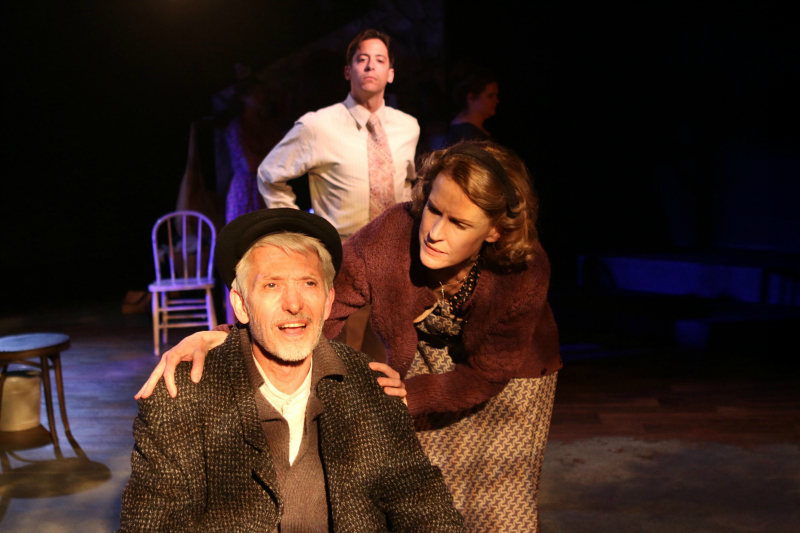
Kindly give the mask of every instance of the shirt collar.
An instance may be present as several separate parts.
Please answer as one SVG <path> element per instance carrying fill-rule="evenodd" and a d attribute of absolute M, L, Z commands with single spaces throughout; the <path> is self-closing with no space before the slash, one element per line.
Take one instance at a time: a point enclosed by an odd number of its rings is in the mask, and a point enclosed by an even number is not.
<path fill-rule="evenodd" d="M 303 382 L 297 390 L 290 394 L 284 393 L 276 388 L 268 378 L 265 372 L 257 362 L 253 353 L 253 358 L 256 368 L 259 372 L 264 383 L 263 386 L 267 389 L 265 394 L 272 403 L 283 403 L 289 401 L 293 401 L 304 396 L 307 398 L 310 390 L 313 370 L 313 357 L 311 362 L 311 366 L 307 375 Z"/>
<path fill-rule="evenodd" d="M 370 112 L 365 108 L 357 103 L 353 98 L 351 94 L 348 94 L 347 98 L 345 99 L 344 104 L 359 126 L 359 128 L 365 128 L 368 120 L 370 116 Z M 385 101 L 383 99 L 381 105 L 375 113 L 381 121 L 381 124 L 385 124 L 386 117 L 385 108 L 386 110 Z"/>

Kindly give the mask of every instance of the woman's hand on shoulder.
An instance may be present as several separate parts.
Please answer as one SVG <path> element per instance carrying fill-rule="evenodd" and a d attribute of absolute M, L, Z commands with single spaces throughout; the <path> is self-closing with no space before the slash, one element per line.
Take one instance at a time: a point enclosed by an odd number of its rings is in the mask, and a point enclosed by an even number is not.
<path fill-rule="evenodd" d="M 196 333 L 185 338 L 177 345 L 163 354 L 159 363 L 151 374 L 147 381 L 134 398 L 138 400 L 147 398 L 151 395 L 159 380 L 163 375 L 169 395 L 174 398 L 177 394 L 177 388 L 175 382 L 175 370 L 179 363 L 186 361 L 192 361 L 191 379 L 194 383 L 198 383 L 202 376 L 205 358 L 209 351 L 223 343 L 228 334 L 220 331 L 206 331 Z"/>
<path fill-rule="evenodd" d="M 385 374 L 388 377 L 379 377 L 378 382 L 383 388 L 384 391 L 387 395 L 401 398 L 406 407 L 408 405 L 406 398 L 407 392 L 404 384 L 400 377 L 399 373 L 386 364 L 377 362 L 370 362 L 369 365 L 372 370 Z"/>

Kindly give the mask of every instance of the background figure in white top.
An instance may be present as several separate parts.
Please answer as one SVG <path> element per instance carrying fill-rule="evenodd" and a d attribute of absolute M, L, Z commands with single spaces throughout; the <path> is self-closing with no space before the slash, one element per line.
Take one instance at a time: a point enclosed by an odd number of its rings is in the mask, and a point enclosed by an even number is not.
<path fill-rule="evenodd" d="M 414 160 L 420 129 L 416 118 L 384 105 L 385 87 L 394 80 L 394 57 L 389 36 L 374 29 L 366 29 L 359 33 L 348 46 L 345 58 L 344 77 L 350 81 L 351 90 L 344 102 L 303 115 L 281 141 L 270 152 L 258 169 L 258 186 L 268 208 L 297 207 L 294 193 L 286 181 L 308 173 L 312 208 L 315 213 L 327 219 L 335 227 L 343 242 L 370 221 L 370 156 L 368 147 L 371 128 L 366 127 L 371 115 L 376 115 L 385 134 L 381 136 L 391 152 L 390 163 L 393 169 L 394 203 L 410 200 L 411 184 L 415 177 Z M 367 306 L 349 318 L 347 325 L 338 339 L 380 361 L 385 360 L 385 351 L 367 323 L 370 310 Z"/>
<path fill-rule="evenodd" d="M 370 177 L 367 122 L 372 114 L 376 114 L 387 137 L 394 173 L 394 201 L 399 202 L 410 199 L 410 190 L 414 175 L 414 157 L 420 129 L 415 118 L 384 105 L 384 90 L 394 79 L 393 57 L 389 36 L 374 29 L 367 29 L 358 34 L 348 46 L 344 74 L 352 87 L 345 101 L 304 115 L 266 157 L 258 169 L 259 190 L 263 194 L 267 207 L 296 207 L 294 193 L 286 181 L 308 173 L 313 211 L 330 221 L 344 240 L 370 221 Z"/>

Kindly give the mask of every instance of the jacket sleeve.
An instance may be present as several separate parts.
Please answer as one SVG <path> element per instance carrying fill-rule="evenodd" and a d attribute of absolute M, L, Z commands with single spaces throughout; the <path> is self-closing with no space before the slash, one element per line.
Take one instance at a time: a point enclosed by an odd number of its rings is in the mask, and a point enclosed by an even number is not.
<path fill-rule="evenodd" d="M 201 425 L 196 420 L 197 405 L 188 405 L 190 401 L 188 391 L 192 385 L 188 377 L 188 364 L 175 373 L 178 386 L 184 393 L 171 401 L 162 379 L 149 399 L 139 400 L 139 412 L 133 427 L 135 442 L 131 457 L 131 476 L 123 493 L 120 532 L 169 531 L 194 531 L 202 514 L 205 489 L 205 476 L 194 475 L 194 470 L 203 466 L 202 449 L 198 431 Z"/>
<path fill-rule="evenodd" d="M 471 408 L 487 401 L 501 392 L 510 379 L 517 377 L 539 377 L 560 367 L 557 329 L 546 297 L 549 284 L 549 264 L 542 250 L 541 257 L 533 263 L 525 284 L 512 288 L 504 287 L 488 297 L 492 298 L 492 308 L 499 309 L 468 318 L 462 337 L 468 353 L 467 364 L 457 364 L 453 371 L 440 374 L 423 374 L 404 380 L 409 410 L 412 416 L 432 412 L 455 412 Z M 501 277 L 504 284 L 515 283 L 514 279 Z"/>
<path fill-rule="evenodd" d="M 400 200 L 400 202 L 407 202 L 412 200 L 411 192 L 414 184 L 417 178 L 416 176 L 415 165 L 416 153 L 414 153 L 411 160 L 408 162 L 406 170 L 406 181 L 409 186 L 405 190 L 403 197 Z M 416 136 L 413 141 L 415 148 L 418 144 L 420 133 L 420 128 L 416 119 L 412 119 L 415 131 L 416 131 Z"/>
<path fill-rule="evenodd" d="M 398 447 L 393 468 L 385 480 L 388 489 L 383 493 L 388 496 L 383 500 L 383 510 L 389 526 L 389 531 L 414 533 L 427 532 L 465 532 L 464 519 L 454 507 L 452 496 L 446 486 L 439 469 L 431 464 L 421 447 L 413 431 L 412 423 L 407 413 L 403 413 L 407 421 L 402 428 L 396 428 L 396 434 L 402 442 L 402 447 Z M 406 409 L 399 401 L 391 400 L 398 404 L 401 409 Z"/>
<path fill-rule="evenodd" d="M 440 470 L 432 464 L 422 448 L 415 434 L 412 421 L 405 406 L 398 399 L 386 396 L 380 387 L 375 387 L 376 378 L 382 374 L 370 371 L 371 386 L 375 389 L 370 403 L 379 413 L 378 419 L 383 427 L 386 454 L 382 456 L 386 462 L 380 490 L 380 503 L 389 531 L 414 533 L 465 532 L 464 519 L 454 507 L 452 495 L 446 486 Z"/>
<path fill-rule="evenodd" d="M 306 114 L 293 127 L 276 146 L 272 149 L 258 168 L 258 186 L 268 208 L 296 208 L 296 196 L 286 181 L 301 176 L 314 166 L 314 145 L 312 128 L 303 122 L 313 120 Z"/>

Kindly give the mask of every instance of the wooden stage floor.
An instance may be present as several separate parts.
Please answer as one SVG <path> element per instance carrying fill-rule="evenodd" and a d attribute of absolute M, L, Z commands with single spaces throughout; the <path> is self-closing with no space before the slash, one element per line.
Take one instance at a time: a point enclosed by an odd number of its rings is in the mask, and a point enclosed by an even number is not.
<path fill-rule="evenodd" d="M 800 381 L 797 373 L 770 363 L 775 354 L 754 354 L 751 361 L 717 355 L 713 360 L 652 351 L 631 356 L 568 362 L 560 374 L 552 425 L 545 462 L 539 504 L 543 532 L 787 532 L 800 530 Z M 158 360 L 152 354 L 151 328 L 148 315 L 121 315 L 117 302 L 39 310 L 0 318 L 0 335 L 42 331 L 64 332 L 72 337 L 72 348 L 62 354 L 67 408 L 74 436 L 90 462 L 56 460 L 52 446 L 14 453 L 0 479 L 0 532 L 110 532 L 118 527 L 121 492 L 130 473 L 131 425 L 138 409 L 132 397 Z M 59 420 L 60 442 L 67 457 L 74 457 Z"/>

